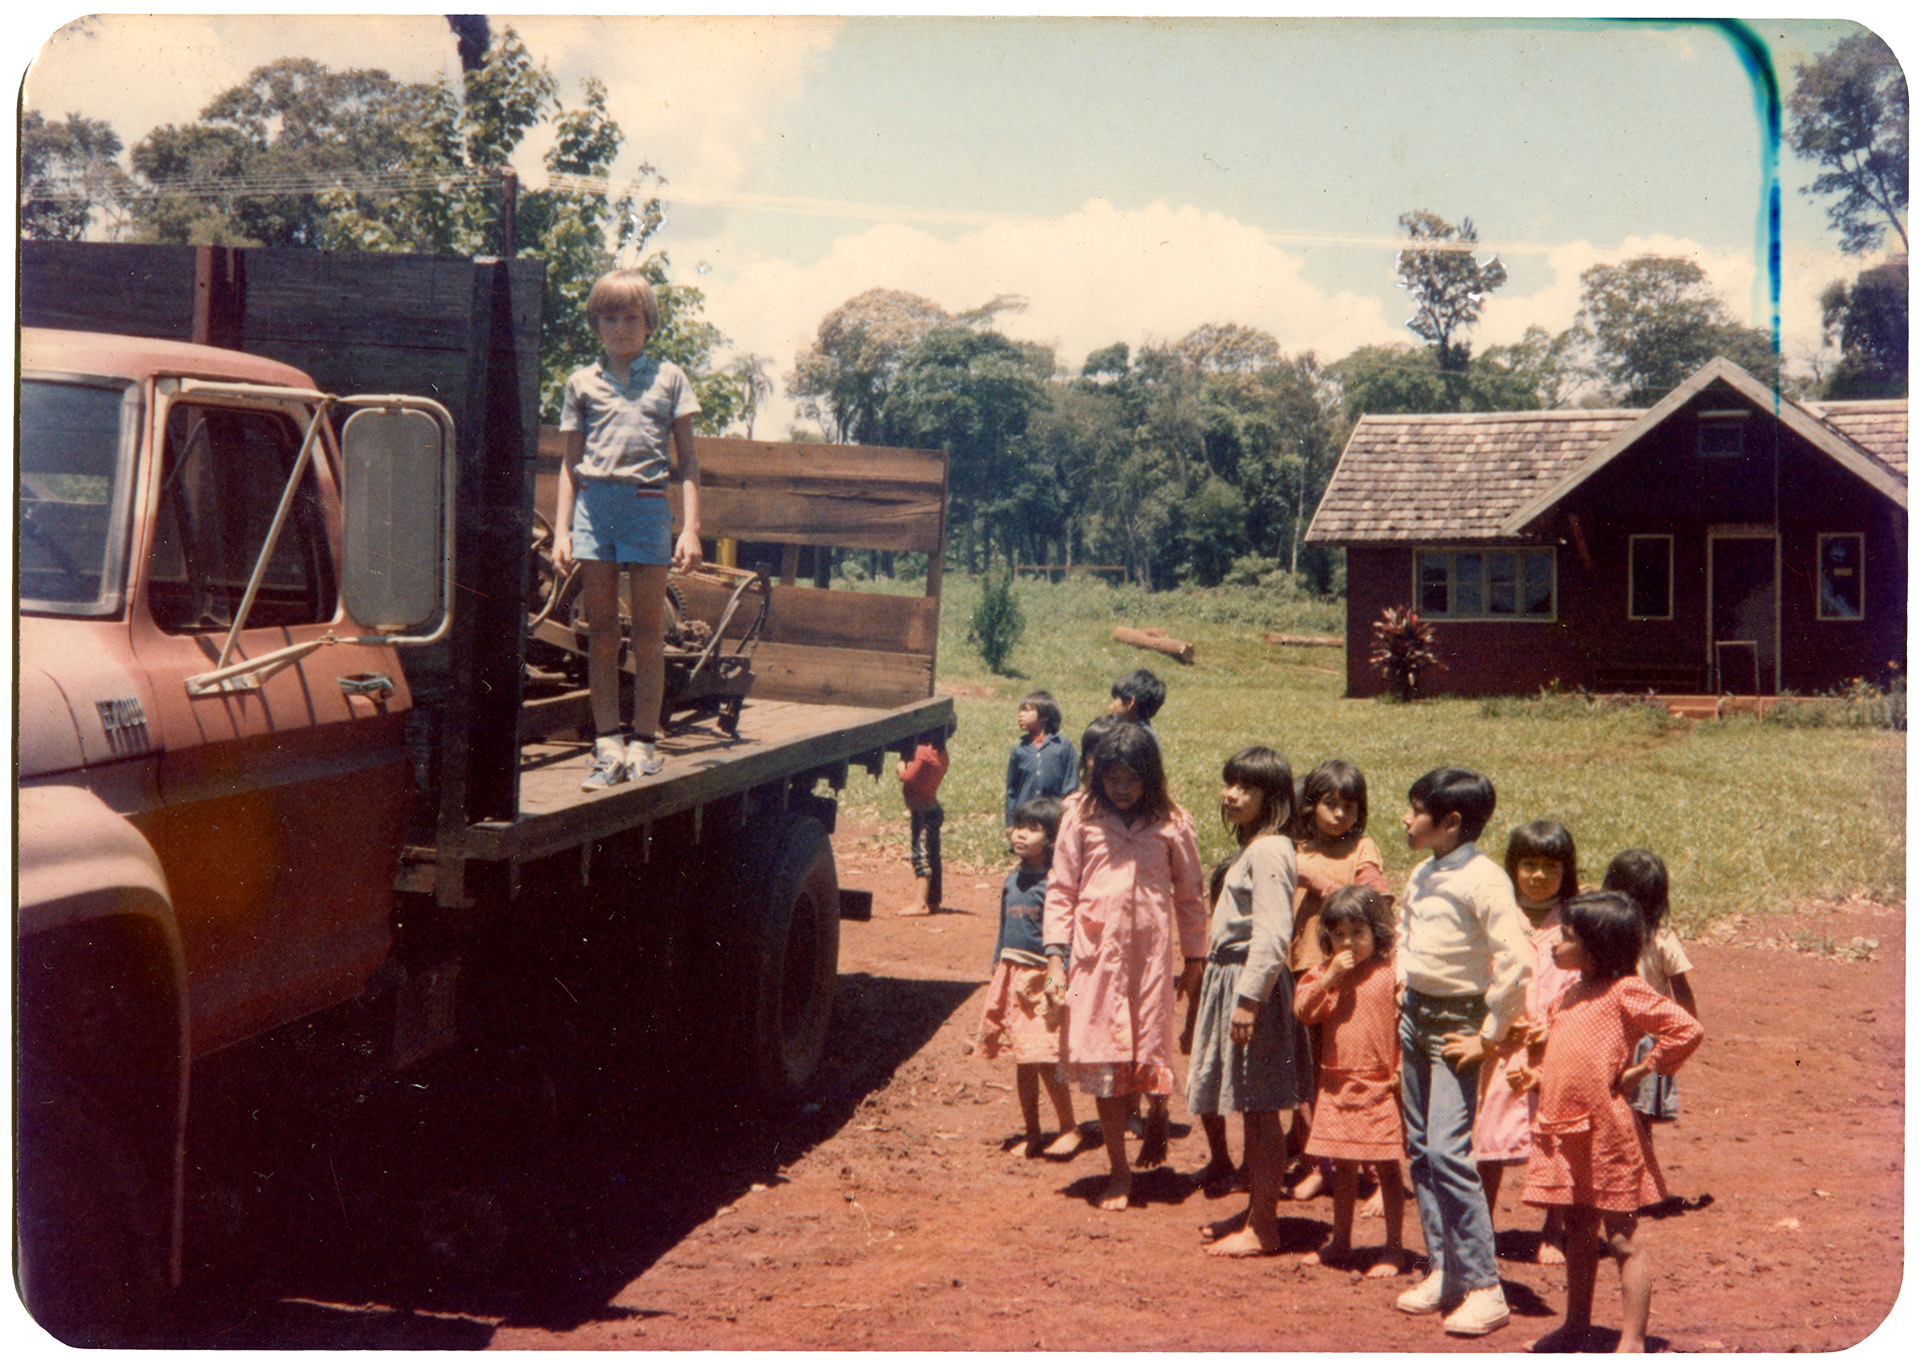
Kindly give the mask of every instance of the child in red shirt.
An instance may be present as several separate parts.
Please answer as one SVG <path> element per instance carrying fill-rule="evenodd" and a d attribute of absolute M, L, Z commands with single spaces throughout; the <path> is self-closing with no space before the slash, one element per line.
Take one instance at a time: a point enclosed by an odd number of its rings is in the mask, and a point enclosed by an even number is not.
<path fill-rule="evenodd" d="M 948 769 L 945 728 L 925 732 L 916 739 L 912 758 L 896 765 L 911 823 L 910 847 L 918 899 L 897 912 L 903 917 L 927 916 L 939 911 L 943 887 L 939 834 L 945 816 L 937 797 L 938 788 Z"/>

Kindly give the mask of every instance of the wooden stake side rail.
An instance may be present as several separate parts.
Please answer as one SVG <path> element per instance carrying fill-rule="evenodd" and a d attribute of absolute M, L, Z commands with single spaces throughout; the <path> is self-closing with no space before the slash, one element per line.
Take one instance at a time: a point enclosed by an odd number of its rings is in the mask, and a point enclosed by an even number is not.
<path fill-rule="evenodd" d="M 710 724 L 661 739 L 660 748 L 667 761 L 664 771 L 592 795 L 579 790 L 590 768 L 590 748 L 583 744 L 532 743 L 522 750 L 519 817 L 516 821 L 485 821 L 468 827 L 453 854 L 466 859 L 519 864 L 566 851 L 772 783 L 824 775 L 843 777 L 847 764 L 900 748 L 916 735 L 952 721 L 951 699 L 936 697 L 887 710 L 749 699 L 744 706 L 738 737 L 729 737 Z"/>

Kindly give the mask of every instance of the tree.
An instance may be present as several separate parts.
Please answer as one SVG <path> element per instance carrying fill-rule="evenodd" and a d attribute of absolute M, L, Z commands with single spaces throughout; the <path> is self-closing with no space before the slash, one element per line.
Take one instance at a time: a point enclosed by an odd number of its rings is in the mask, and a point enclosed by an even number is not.
<path fill-rule="evenodd" d="M 1404 214 L 1398 220 L 1414 244 L 1400 250 L 1395 263 L 1400 287 L 1409 291 L 1417 310 L 1406 326 L 1433 346 L 1442 375 L 1460 375 L 1466 371 L 1471 349 L 1469 342 L 1454 339 L 1477 323 L 1486 295 L 1503 286 L 1509 276 L 1496 254 L 1483 263 L 1475 259 L 1472 248 L 1479 238 L 1470 218 L 1456 227 L 1425 209 Z"/>
<path fill-rule="evenodd" d="M 1615 265 L 1595 265 L 1582 273 L 1582 306 L 1573 329 L 1581 342 L 1593 350 L 1595 374 L 1612 385 L 1619 400 L 1633 406 L 1650 406 L 1713 356 L 1723 355 L 1770 385 L 1778 379 L 1778 360 L 1768 333 L 1738 325 L 1706 281 L 1705 271 L 1686 258 L 1647 255 Z"/>
<path fill-rule="evenodd" d="M 123 148 L 119 137 L 107 123 L 72 113 L 60 122 L 49 122 L 39 111 L 28 110 L 22 115 L 20 131 L 20 236 L 40 240 L 79 240 L 85 236 L 96 208 L 115 221 L 124 216 L 130 180 L 116 160 Z"/>
<path fill-rule="evenodd" d="M 800 412 L 819 422 L 835 441 L 878 443 L 884 440 L 882 418 L 895 378 L 906 357 L 928 332 L 952 320 L 944 309 L 924 298 L 901 291 L 877 288 L 866 291 L 831 311 L 821 323 L 814 342 L 800 354 L 786 384 L 789 396 L 799 399 Z"/>
<path fill-rule="evenodd" d="M 772 394 L 772 381 L 768 373 L 769 359 L 753 352 L 736 357 L 726 369 L 738 385 L 741 397 L 740 418 L 744 424 L 746 437 L 752 439 L 754 421 L 762 401 Z"/>
<path fill-rule="evenodd" d="M 1824 168 L 1801 192 L 1810 196 L 1840 195 L 1827 209 L 1828 222 L 1839 232 L 1843 251 L 1859 254 L 1878 245 L 1891 226 L 1905 252 L 1909 241 L 1904 219 L 1908 205 L 1908 88 L 1896 56 L 1882 39 L 1864 28 L 1810 63 L 1795 66 L 1795 85 L 1788 102 L 1788 144 L 1797 154 Z"/>
<path fill-rule="evenodd" d="M 1837 281 L 1822 295 L 1823 341 L 1838 344 L 1842 355 L 1823 391 L 1826 398 L 1860 398 L 1905 397 L 1908 392 L 1908 269 L 1905 255 L 1860 273 L 1851 289 Z"/>

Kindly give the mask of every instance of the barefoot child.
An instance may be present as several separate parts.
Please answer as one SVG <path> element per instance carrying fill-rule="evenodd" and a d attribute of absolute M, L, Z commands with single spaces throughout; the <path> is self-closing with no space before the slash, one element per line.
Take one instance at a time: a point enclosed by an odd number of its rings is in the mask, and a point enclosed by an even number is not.
<path fill-rule="evenodd" d="M 1279 1249 L 1277 1207 L 1284 1168 L 1284 1129 L 1281 1116 L 1300 1100 L 1295 1069 L 1292 982 L 1285 963 L 1291 928 L 1295 870 L 1293 843 L 1286 835 L 1293 811 L 1293 776 L 1285 757 L 1258 745 L 1238 752 L 1224 766 L 1220 809 L 1223 822 L 1235 835 L 1241 849 L 1225 876 L 1213 908 L 1186 1101 L 1205 1129 L 1212 1158 L 1202 1180 L 1233 1170 L 1227 1146 L 1227 1113 L 1241 1113 L 1249 1195 L 1243 1226 L 1230 1231 L 1231 1223 L 1215 1228 L 1208 1255 L 1233 1257 L 1271 1255 Z"/>
<path fill-rule="evenodd" d="M 1070 1092 L 1059 1074 L 1062 1011 L 1060 996 L 1047 988 L 1047 960 L 1042 947 L 1041 922 L 1048 873 L 1061 816 L 1061 802 L 1054 797 L 1038 797 L 1022 803 L 1015 811 L 1010 837 L 1020 864 L 1008 875 L 1003 890 L 1000 932 L 978 1040 L 979 1054 L 990 1059 L 1009 1052 L 1016 1063 L 1016 1087 L 1025 1127 L 1027 1158 L 1071 1156 L 1080 1146 Z M 1051 1143 L 1045 1141 L 1039 1123 L 1038 1092 L 1044 1085 L 1060 1128 Z"/>
<path fill-rule="evenodd" d="M 1049 987 L 1067 992 L 1063 1058 L 1069 1080 L 1095 1097 L 1112 1175 L 1099 1207 L 1124 1211 L 1131 1195 L 1131 1173 L 1125 1153 L 1126 1121 L 1135 1094 L 1171 1094 L 1175 999 L 1197 989 L 1206 938 L 1206 909 L 1201 892 L 1197 839 L 1190 816 L 1170 799 L 1156 740 L 1140 725 L 1120 725 L 1099 743 L 1086 791 L 1066 802 L 1046 894 L 1043 928 Z M 1177 931 L 1184 968 L 1175 979 L 1170 940 Z"/>
<path fill-rule="evenodd" d="M 945 813 L 937 798 L 938 788 L 948 769 L 945 728 L 925 732 L 917 738 L 912 758 L 896 765 L 910 819 L 910 855 L 916 882 L 917 899 L 897 912 L 903 916 L 926 916 L 939 911 L 943 890 L 940 836 Z"/>
<path fill-rule="evenodd" d="M 1510 834 L 1504 863 L 1521 910 L 1529 922 L 1534 969 L 1526 1000 L 1526 1011 L 1496 1055 L 1499 1065 L 1484 1065 L 1480 1101 L 1473 1128 L 1474 1155 L 1490 1215 L 1496 1206 L 1506 1165 L 1525 1165 L 1531 1149 L 1531 1119 L 1538 1100 L 1533 1092 L 1516 1092 L 1505 1082 L 1505 1063 L 1538 1029 L 1549 1004 L 1578 978 L 1554 966 L 1551 953 L 1560 936 L 1560 905 L 1579 892 L 1576 848 L 1570 832 L 1556 822 L 1541 820 L 1519 826 Z M 1535 1258 L 1541 1264 L 1561 1264 L 1562 1218 L 1549 1209 Z"/>
<path fill-rule="evenodd" d="M 1361 770 L 1349 761 L 1334 759 L 1319 763 L 1304 780 L 1294 822 L 1298 872 L 1289 968 L 1297 985 L 1307 971 L 1325 959 L 1318 924 L 1322 903 L 1339 888 L 1358 883 L 1388 895 L 1380 850 L 1367 834 L 1367 783 Z M 1324 1162 L 1312 1164 L 1289 1195 L 1296 1200 L 1308 1200 L 1324 1192 L 1327 1173 Z M 1311 1106 L 1304 1101 L 1297 1114 L 1290 1145 L 1298 1155 L 1310 1134 Z M 1313 1029 L 1302 1029 L 1302 1077 L 1310 1094 Z"/>
<path fill-rule="evenodd" d="M 1637 1210 L 1662 1200 L 1666 1189 L 1643 1125 L 1635 1119 L 1627 1099 L 1646 1076 L 1671 1074 L 1705 1037 L 1699 1023 L 1679 1005 L 1656 994 L 1635 972 L 1644 934 L 1639 914 L 1625 896 L 1605 891 L 1576 896 L 1562 907 L 1562 936 L 1554 951 L 1555 964 L 1581 978 L 1547 1009 L 1545 1038 L 1528 1049 L 1533 1066 L 1517 1068 L 1512 1084 L 1540 1089 L 1524 1198 L 1530 1206 L 1566 1209 L 1567 1310 L 1563 1326 L 1533 1345 L 1536 1351 L 1583 1350 L 1590 1332 L 1600 1231 L 1620 1270 L 1623 1314 L 1618 1352 L 1644 1351 L 1651 1292 L 1651 1268 L 1637 1229 Z M 1633 1061 L 1635 1043 L 1645 1034 L 1654 1040 L 1643 1061 Z"/>
<path fill-rule="evenodd" d="M 1611 860 L 1602 884 L 1602 889 L 1624 893 L 1640 913 L 1645 935 L 1637 969 L 1639 976 L 1658 993 L 1677 1003 L 1697 1020 L 1698 1008 L 1688 975 L 1693 967 L 1675 931 L 1665 922 L 1669 911 L 1669 881 L 1667 869 L 1660 856 L 1644 849 L 1626 849 Z M 1649 1074 L 1629 1100 L 1634 1110 L 1646 1123 L 1671 1122 L 1677 1118 L 1677 1088 L 1669 1075 Z M 1653 1039 L 1642 1038 L 1634 1060 L 1642 1060 Z"/>
<path fill-rule="evenodd" d="M 1397 1275 L 1407 1268 L 1401 1241 L 1404 1199 L 1397 1162 L 1405 1146 L 1398 1091 L 1398 1017 L 1392 961 L 1393 930 L 1390 897 L 1359 883 L 1336 890 L 1322 906 L 1319 929 L 1325 959 L 1305 975 L 1294 1005 L 1301 1022 L 1321 1025 L 1322 1049 L 1317 1079 L 1316 1122 L 1306 1147 L 1308 1155 L 1333 1161 L 1333 1225 L 1329 1241 L 1307 1261 L 1339 1267 L 1350 1257 L 1358 1178 L 1362 1162 L 1373 1167 L 1382 1197 L 1386 1241 L 1366 1272 L 1371 1279 Z"/>
<path fill-rule="evenodd" d="M 1442 1312 L 1445 1332 L 1478 1337 L 1505 1325 L 1510 1315 L 1498 1279 L 1490 1217 L 1472 1156 L 1470 1133 L 1477 1103 L 1481 1062 L 1522 1012 L 1532 967 L 1526 925 L 1504 871 L 1473 845 L 1493 813 L 1497 796 L 1489 779 L 1468 770 L 1441 767 L 1414 782 L 1403 819 L 1409 849 L 1431 853 L 1409 876 L 1397 937 L 1396 974 L 1404 984 L 1400 1031 L 1403 1106 L 1411 1177 L 1431 1271 L 1424 1280 L 1395 1299 L 1398 1310 L 1411 1314 Z"/>

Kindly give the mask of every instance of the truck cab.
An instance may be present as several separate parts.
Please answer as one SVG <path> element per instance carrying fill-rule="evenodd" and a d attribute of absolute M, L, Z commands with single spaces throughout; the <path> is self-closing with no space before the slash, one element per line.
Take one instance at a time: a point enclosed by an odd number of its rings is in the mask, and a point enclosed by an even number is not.
<path fill-rule="evenodd" d="M 339 446 L 313 382 L 290 366 L 215 348 L 98 334 L 24 329 L 19 397 L 19 898 L 16 924 L 23 1161 L 55 1163 L 22 1172 L 23 1282 L 30 1293 L 67 1269 L 60 1236 L 33 1237 L 35 1216 L 67 1220 L 91 1173 L 62 1152 L 109 1149 L 120 1185 L 173 1193 L 139 1237 L 178 1273 L 178 1163 L 192 1061 L 357 995 L 388 953 L 394 872 L 414 783 L 404 726 L 411 698 L 393 646 L 345 606 Z M 127 1250 L 127 1277 L 156 1263 L 146 1245 Z"/>

